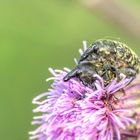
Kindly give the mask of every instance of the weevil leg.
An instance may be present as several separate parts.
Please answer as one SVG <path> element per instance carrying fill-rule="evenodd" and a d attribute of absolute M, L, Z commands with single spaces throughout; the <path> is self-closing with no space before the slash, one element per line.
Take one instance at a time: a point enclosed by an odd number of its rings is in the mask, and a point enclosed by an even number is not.
<path fill-rule="evenodd" d="M 88 86 L 90 85 L 86 82 L 81 80 L 83 84 L 83 85 Z"/>
<path fill-rule="evenodd" d="M 100 80 L 96 77 L 93 77 L 92 82 L 90 86 L 91 87 L 93 88 L 91 89 L 97 89 L 95 83 L 96 80 Z"/>
<path fill-rule="evenodd" d="M 129 68 L 125 68 L 125 75 L 129 77 L 135 78 L 137 72 L 132 68 L 128 67 Z"/>
<path fill-rule="evenodd" d="M 124 89 L 123 88 L 119 90 L 121 91 L 119 92 L 122 92 L 125 97 L 126 93 Z"/>
<path fill-rule="evenodd" d="M 108 73 L 106 72 L 110 70 L 113 74 L 116 74 L 114 75 L 118 77 L 119 73 L 115 67 L 111 65 L 107 64 L 106 65 L 105 64 L 103 68 L 103 72 L 102 77 L 104 75 L 108 76 L 106 74 Z"/>

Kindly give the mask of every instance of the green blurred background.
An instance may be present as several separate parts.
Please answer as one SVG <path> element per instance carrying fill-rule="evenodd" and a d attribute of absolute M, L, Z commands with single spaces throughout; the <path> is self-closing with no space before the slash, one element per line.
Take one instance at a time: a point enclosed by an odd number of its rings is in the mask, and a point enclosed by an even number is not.
<path fill-rule="evenodd" d="M 39 94 L 46 91 L 49 85 L 45 80 L 50 75 L 48 71 L 49 67 L 60 69 L 67 67 L 71 68 L 75 65 L 73 59 L 74 57 L 78 57 L 78 50 L 82 45 L 82 40 L 87 40 L 88 45 L 93 41 L 100 38 L 112 38 L 123 42 L 127 44 L 140 55 L 140 50 L 139 46 L 140 42 L 139 33 L 136 35 L 127 29 L 112 18 L 110 18 L 102 12 L 102 8 L 91 6 L 83 1 L 77 0 L 5 0 L 0 0 L 0 66 L 1 64 L 0 73 L 0 140 L 28 140 L 28 131 L 33 129 L 30 123 L 34 115 L 31 110 L 36 106 L 31 104 L 32 99 Z M 132 14 L 135 17 L 136 21 L 140 21 L 140 0 L 120 0 L 118 3 L 122 10 L 126 10 Z"/>

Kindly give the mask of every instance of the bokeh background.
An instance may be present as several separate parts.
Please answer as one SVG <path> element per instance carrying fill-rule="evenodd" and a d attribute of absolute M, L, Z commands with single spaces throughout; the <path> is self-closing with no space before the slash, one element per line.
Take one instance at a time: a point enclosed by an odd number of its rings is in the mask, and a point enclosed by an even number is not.
<path fill-rule="evenodd" d="M 138 0 L 71 0 L 0 0 L 0 83 L 0 140 L 28 140 L 28 131 L 32 130 L 33 128 L 30 123 L 34 115 L 31 110 L 36 106 L 31 104 L 32 99 L 39 94 L 46 91 L 50 84 L 45 81 L 50 75 L 47 68 L 52 67 L 60 70 L 64 67 L 72 68 L 75 64 L 74 63 L 73 58 L 79 56 L 77 51 L 82 45 L 83 40 L 87 41 L 88 45 L 97 39 L 106 38 L 114 39 L 126 43 L 140 56 L 140 1 Z"/>

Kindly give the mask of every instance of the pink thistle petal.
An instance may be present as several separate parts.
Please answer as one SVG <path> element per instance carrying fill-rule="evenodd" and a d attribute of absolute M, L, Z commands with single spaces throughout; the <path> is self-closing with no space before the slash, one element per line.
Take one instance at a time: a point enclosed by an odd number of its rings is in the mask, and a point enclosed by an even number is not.
<path fill-rule="evenodd" d="M 140 81 L 139 77 L 135 82 L 132 82 L 132 84 L 128 85 L 131 79 L 127 79 L 124 75 L 120 82 L 117 82 L 117 79 L 114 79 L 108 86 L 104 86 L 103 79 L 98 75 L 93 75 L 98 79 L 95 81 L 96 91 L 82 84 L 82 82 L 75 78 L 72 79 L 67 82 L 63 82 L 63 78 L 67 73 L 67 71 L 56 70 L 50 69 L 50 70 L 54 77 L 47 80 L 54 80 L 54 81 L 47 93 L 42 94 L 33 99 L 33 104 L 37 105 L 36 109 L 34 109 L 34 112 L 38 112 L 42 114 L 42 115 L 34 117 L 32 124 L 39 125 L 37 129 L 29 133 L 31 135 L 30 139 L 47 140 L 109 140 L 121 140 L 124 136 L 127 140 L 129 134 L 133 138 L 140 137 L 140 101 Z M 135 134 L 132 130 L 133 126 L 137 130 Z M 119 96 L 119 100 L 115 99 L 115 96 Z M 122 87 L 125 93 L 121 92 Z"/>

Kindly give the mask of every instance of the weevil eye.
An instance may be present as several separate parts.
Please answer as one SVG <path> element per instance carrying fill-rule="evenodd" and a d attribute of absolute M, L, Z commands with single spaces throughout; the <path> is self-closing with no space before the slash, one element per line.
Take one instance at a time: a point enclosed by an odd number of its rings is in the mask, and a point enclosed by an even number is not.
<path fill-rule="evenodd" d="M 93 53 L 97 54 L 96 53 L 98 52 L 99 48 L 97 45 L 93 45 Z"/>
<path fill-rule="evenodd" d="M 93 53 L 97 53 L 97 52 L 99 48 L 96 44 L 95 46 L 95 43 L 91 44 L 90 46 L 84 53 L 81 57 L 79 61 L 79 63 L 84 60 L 90 55 Z"/>

